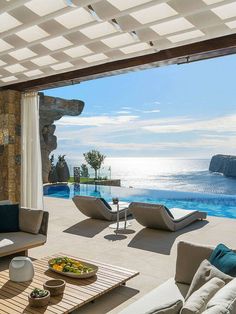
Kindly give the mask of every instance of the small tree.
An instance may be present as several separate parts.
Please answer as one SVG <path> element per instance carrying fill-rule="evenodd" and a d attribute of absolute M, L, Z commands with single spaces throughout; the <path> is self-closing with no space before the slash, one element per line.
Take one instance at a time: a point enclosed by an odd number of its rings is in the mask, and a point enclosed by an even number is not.
<path fill-rule="evenodd" d="M 81 168 L 80 173 L 81 177 L 88 178 L 89 178 L 89 174 L 87 165 L 86 164 L 82 164 L 80 168 Z"/>
<path fill-rule="evenodd" d="M 95 179 L 97 179 L 97 172 L 101 167 L 101 166 L 104 161 L 106 157 L 106 156 L 101 154 L 100 152 L 95 150 L 92 150 L 88 152 L 83 154 L 86 161 L 94 170 L 95 172 Z"/>

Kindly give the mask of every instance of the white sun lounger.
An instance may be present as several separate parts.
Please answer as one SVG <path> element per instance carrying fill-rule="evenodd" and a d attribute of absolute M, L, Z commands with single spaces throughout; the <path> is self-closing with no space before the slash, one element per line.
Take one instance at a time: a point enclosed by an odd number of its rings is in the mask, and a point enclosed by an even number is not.
<path fill-rule="evenodd" d="M 164 205 L 144 203 L 132 202 L 129 206 L 129 210 L 133 215 L 136 220 L 142 225 L 149 228 L 167 230 L 172 231 L 176 231 L 181 229 L 198 220 L 206 219 L 208 213 L 195 210 L 188 210 L 177 208 L 168 209 Z"/>
<path fill-rule="evenodd" d="M 82 213 L 88 217 L 95 219 L 105 220 L 109 221 L 113 221 L 117 220 L 117 205 L 109 205 L 103 198 L 99 198 L 87 196 L 74 196 L 73 199 L 72 199 L 76 206 Z M 123 209 L 120 205 L 119 212 L 119 217 L 120 219 L 124 218 L 125 214 L 125 209 L 128 207 L 124 208 Z M 129 210 L 127 210 L 127 215 L 129 215 Z"/>

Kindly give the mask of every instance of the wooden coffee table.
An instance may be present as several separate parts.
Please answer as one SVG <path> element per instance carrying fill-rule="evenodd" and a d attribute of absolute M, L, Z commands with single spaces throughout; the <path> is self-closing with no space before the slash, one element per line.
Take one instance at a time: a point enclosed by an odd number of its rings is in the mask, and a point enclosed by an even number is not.
<path fill-rule="evenodd" d="M 115 266 L 95 261 L 80 258 L 74 256 L 70 256 L 69 257 L 94 264 L 99 267 L 97 275 L 87 279 L 74 279 L 55 273 L 48 269 L 48 260 L 58 256 L 69 256 L 64 253 L 60 253 L 56 255 L 47 257 L 34 261 L 35 275 L 32 282 L 16 283 L 9 280 L 8 270 L 0 272 L 0 313 L 7 314 L 38 314 L 42 313 L 46 314 L 56 314 L 69 313 L 85 304 L 94 300 L 100 296 L 121 285 L 123 285 L 130 279 L 138 275 L 138 272 Z M 54 278 L 63 278 L 66 282 L 66 287 L 63 296 L 52 297 L 48 306 L 43 308 L 33 308 L 28 305 L 28 295 L 35 287 L 42 288 L 45 281 Z"/>

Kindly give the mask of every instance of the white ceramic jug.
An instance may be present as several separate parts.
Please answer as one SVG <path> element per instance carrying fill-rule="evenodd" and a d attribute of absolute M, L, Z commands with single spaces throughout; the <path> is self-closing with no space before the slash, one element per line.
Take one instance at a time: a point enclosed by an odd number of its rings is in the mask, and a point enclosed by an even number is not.
<path fill-rule="evenodd" d="M 18 282 L 23 282 L 32 280 L 34 276 L 34 269 L 33 264 L 30 258 L 21 256 L 20 256 L 12 259 L 9 267 L 9 277 L 11 281 Z"/>

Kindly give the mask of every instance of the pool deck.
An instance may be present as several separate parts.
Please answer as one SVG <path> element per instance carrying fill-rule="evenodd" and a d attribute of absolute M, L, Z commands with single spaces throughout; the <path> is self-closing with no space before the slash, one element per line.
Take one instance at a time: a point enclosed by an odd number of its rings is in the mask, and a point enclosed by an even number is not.
<path fill-rule="evenodd" d="M 71 254 L 78 256 L 96 260 L 139 271 L 140 275 L 127 282 L 127 286 L 122 286 L 99 298 L 93 303 L 83 306 L 81 309 L 73 312 L 79 314 L 115 314 L 128 305 L 172 276 L 175 270 L 176 248 L 178 241 L 182 240 L 197 243 L 215 245 L 222 242 L 231 247 L 236 247 L 235 243 L 236 229 L 236 220 L 224 218 L 210 217 L 204 222 L 200 221 L 178 232 L 169 232 L 147 229 L 138 224 L 135 220 L 131 220 L 132 224 L 129 228 L 129 233 L 116 235 L 113 229 L 108 228 L 110 222 L 89 219 L 79 212 L 71 200 L 55 198 L 45 197 L 45 210 L 50 211 L 50 217 L 48 239 L 47 243 L 42 247 L 36 248 L 29 251 L 29 257 L 38 258 L 60 252 Z M 3 258 L 0 262 L 0 268 L 3 269 L 8 266 L 9 258 Z"/>

